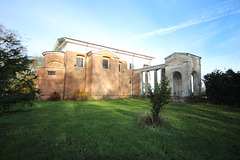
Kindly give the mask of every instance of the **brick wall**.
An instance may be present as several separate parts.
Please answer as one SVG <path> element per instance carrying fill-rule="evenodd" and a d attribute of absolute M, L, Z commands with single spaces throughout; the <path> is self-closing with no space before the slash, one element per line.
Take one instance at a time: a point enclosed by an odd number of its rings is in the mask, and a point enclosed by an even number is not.
<path fill-rule="evenodd" d="M 51 54 L 51 52 L 47 54 L 45 54 L 44 59 L 44 66 L 64 66 L 64 55 L 61 53 L 58 54 L 53 52 Z"/>
<path fill-rule="evenodd" d="M 38 78 L 36 82 L 37 84 L 37 88 L 41 89 L 42 99 L 44 100 L 50 97 L 50 96 L 54 91 L 58 93 L 61 97 L 61 98 L 63 97 L 64 79 L 65 71 L 64 67 L 59 68 L 53 67 L 55 68 L 43 68 L 45 67 L 37 69 L 36 73 L 38 76 Z M 48 71 L 55 71 L 56 75 L 48 75 Z"/>
<path fill-rule="evenodd" d="M 94 98 L 98 99 L 105 95 L 109 95 L 112 98 L 118 98 L 119 92 L 118 94 L 118 90 L 119 82 L 117 81 L 119 77 L 118 72 L 118 65 L 119 59 L 114 57 L 113 55 L 108 52 L 104 51 L 106 52 L 101 52 L 98 54 L 93 54 L 89 55 L 89 63 L 90 61 L 89 67 L 86 72 L 89 72 L 89 80 L 88 78 L 89 84 L 89 88 L 90 93 L 94 96 Z M 107 58 L 109 63 L 109 68 L 103 68 L 103 58 Z"/>
<path fill-rule="evenodd" d="M 76 64 L 76 60 L 78 54 L 80 54 L 76 52 L 66 51 L 65 54 L 66 73 L 65 78 L 65 99 L 69 99 L 72 98 L 73 95 L 75 90 L 85 91 L 85 83 L 86 79 L 85 70 L 85 65 L 84 63 L 84 67 L 77 67 Z"/>
<path fill-rule="evenodd" d="M 44 64 L 45 66 L 38 69 L 37 74 L 39 77 L 37 81 L 37 87 L 41 89 L 44 96 L 41 98 L 46 99 L 55 91 L 60 94 L 62 98 L 64 94 L 64 99 L 68 99 L 72 98 L 75 90 L 85 91 L 89 93 L 96 99 L 100 99 L 107 94 L 111 98 L 128 97 L 132 95 L 139 95 L 140 91 L 139 80 L 139 73 L 135 73 L 131 70 L 127 69 L 127 61 L 121 61 L 121 72 L 119 72 L 119 58 L 114 56 L 113 54 L 107 51 L 103 51 L 98 53 L 92 53 L 87 56 L 87 55 L 75 52 L 67 51 L 63 54 L 45 54 L 45 59 Z M 78 55 L 84 56 L 85 60 L 84 67 L 80 67 L 76 66 L 76 59 Z M 103 58 L 108 58 L 109 62 L 109 68 L 103 68 Z M 47 71 L 55 71 L 57 75 L 47 75 Z"/>

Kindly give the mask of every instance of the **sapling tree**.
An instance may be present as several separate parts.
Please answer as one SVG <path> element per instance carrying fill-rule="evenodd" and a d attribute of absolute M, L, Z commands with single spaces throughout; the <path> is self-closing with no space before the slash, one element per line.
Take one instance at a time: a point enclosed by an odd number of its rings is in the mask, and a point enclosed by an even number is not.
<path fill-rule="evenodd" d="M 168 86 L 169 82 L 166 77 L 167 76 L 163 76 L 160 82 L 161 83 L 156 82 L 153 90 L 151 87 L 149 87 L 148 92 L 148 96 L 152 105 L 152 110 L 151 110 L 153 122 L 154 125 L 158 125 L 160 124 L 160 120 L 159 115 L 160 111 L 162 110 L 164 105 L 170 102 L 171 96 L 171 88 Z"/>

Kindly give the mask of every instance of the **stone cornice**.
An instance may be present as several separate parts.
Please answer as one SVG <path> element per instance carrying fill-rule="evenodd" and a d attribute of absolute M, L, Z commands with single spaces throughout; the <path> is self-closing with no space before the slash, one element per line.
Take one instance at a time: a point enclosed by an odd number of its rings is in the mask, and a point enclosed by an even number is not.
<path fill-rule="evenodd" d="M 152 71 L 164 68 L 165 66 L 165 64 L 161 64 L 159 65 L 150 66 L 146 67 L 132 70 L 136 73 L 143 72 L 145 72 Z"/>
<path fill-rule="evenodd" d="M 57 54 L 64 55 L 65 52 L 59 51 L 46 51 L 41 54 L 44 56 L 47 54 Z"/>
<path fill-rule="evenodd" d="M 79 45 L 89 47 L 95 48 L 101 50 L 110 50 L 115 53 L 127 55 L 131 56 L 145 59 L 149 60 L 156 59 L 153 57 L 149 56 L 136 53 L 122 50 L 114 48 L 101 45 L 96 44 L 83 41 L 78 40 L 65 37 L 61 38 L 59 38 L 57 43 L 56 44 L 54 48 L 54 50 L 58 50 L 63 46 L 61 45 L 66 45 L 66 42 Z"/>

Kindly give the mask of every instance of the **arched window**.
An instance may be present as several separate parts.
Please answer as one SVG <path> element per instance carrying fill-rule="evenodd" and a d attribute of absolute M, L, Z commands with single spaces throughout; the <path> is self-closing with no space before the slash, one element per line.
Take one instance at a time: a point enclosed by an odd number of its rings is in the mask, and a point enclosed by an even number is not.
<path fill-rule="evenodd" d="M 191 91 L 192 95 L 196 96 L 199 95 L 199 79 L 198 75 L 196 71 L 193 71 L 191 75 Z"/>
<path fill-rule="evenodd" d="M 190 79 L 191 85 L 190 87 L 191 91 L 192 96 L 194 92 L 193 82 L 193 78 L 194 80 L 192 73 L 191 76 L 191 81 Z"/>

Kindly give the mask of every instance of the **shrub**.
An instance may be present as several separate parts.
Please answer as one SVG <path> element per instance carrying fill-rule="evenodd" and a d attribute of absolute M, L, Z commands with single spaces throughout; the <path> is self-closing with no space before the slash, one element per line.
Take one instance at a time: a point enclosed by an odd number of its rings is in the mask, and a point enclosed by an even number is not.
<path fill-rule="evenodd" d="M 49 96 L 51 97 L 47 100 L 58 101 L 61 99 L 61 98 L 59 94 L 55 91 Z"/>
<path fill-rule="evenodd" d="M 153 125 L 153 119 L 151 113 L 147 112 L 142 114 L 141 114 L 138 119 L 138 122 L 137 123 L 139 127 L 142 127 L 147 125 L 150 126 L 148 125 Z"/>
<path fill-rule="evenodd" d="M 240 87 L 240 73 L 239 71 L 235 73 L 233 70 L 230 69 L 225 72 L 225 73 L 219 70 L 215 70 L 215 71 L 204 76 L 204 81 L 206 88 L 206 94 L 208 102 L 216 104 L 225 105 L 234 105 L 239 106 L 240 104 L 240 91 L 239 93 Z"/>
<path fill-rule="evenodd" d="M 186 98 L 186 102 L 189 103 L 204 103 L 205 101 L 205 100 L 204 96 L 190 96 Z"/>
<path fill-rule="evenodd" d="M 76 91 L 75 89 L 73 96 L 72 95 L 72 100 L 79 101 L 85 101 L 93 99 L 92 98 L 90 93 L 84 91 L 80 91 L 78 88 Z"/>
<path fill-rule="evenodd" d="M 145 95 L 132 95 L 132 98 L 139 99 L 146 98 Z"/>
<path fill-rule="evenodd" d="M 149 86 L 148 92 L 148 96 L 152 105 L 152 111 L 151 109 L 153 121 L 154 126 L 155 125 L 160 125 L 161 122 L 160 121 L 159 114 L 164 105 L 170 102 L 171 96 L 171 88 L 168 86 L 169 82 L 165 76 L 163 76 L 161 80 L 160 85 L 157 81 L 155 84 L 154 89 L 153 91 Z"/>
<path fill-rule="evenodd" d="M 110 96 L 107 94 L 108 95 L 103 95 L 102 99 L 105 100 L 110 100 Z"/>
<path fill-rule="evenodd" d="M 153 126 L 155 128 L 167 127 L 171 125 L 165 120 L 161 117 L 159 117 L 157 125 L 155 122 L 154 124 L 154 120 L 151 113 L 150 112 L 146 112 L 140 115 L 139 116 L 138 121 L 137 123 L 139 127 L 149 126 Z"/>

